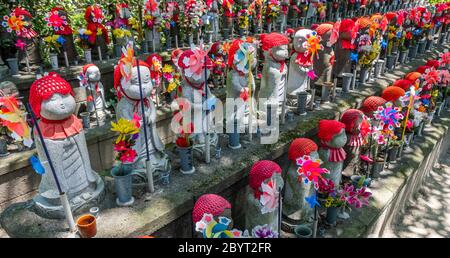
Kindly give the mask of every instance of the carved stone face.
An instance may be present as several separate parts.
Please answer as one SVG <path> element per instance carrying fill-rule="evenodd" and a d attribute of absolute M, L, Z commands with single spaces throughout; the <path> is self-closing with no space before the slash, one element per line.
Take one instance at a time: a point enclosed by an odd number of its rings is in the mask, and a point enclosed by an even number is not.
<path fill-rule="evenodd" d="M 326 43 L 329 41 L 332 34 L 332 30 L 329 30 L 329 31 L 322 35 L 321 38 L 322 43 L 323 41 L 323 46 L 325 47 L 329 47 L 328 46 Z"/>
<path fill-rule="evenodd" d="M 277 61 L 281 61 L 286 60 L 289 56 L 288 45 L 280 45 L 282 46 L 277 46 L 272 48 L 272 57 Z"/>
<path fill-rule="evenodd" d="M 302 53 L 307 51 L 306 44 L 307 40 L 306 36 L 312 34 L 312 30 L 306 29 L 301 29 L 295 33 L 293 41 L 293 45 L 296 52 L 298 52 Z"/>
<path fill-rule="evenodd" d="M 96 82 L 100 81 L 101 77 L 101 74 L 98 67 L 96 66 L 90 66 L 86 71 L 86 75 L 90 83 L 91 82 Z"/>
<path fill-rule="evenodd" d="M 316 151 L 314 151 L 309 154 L 309 155 L 311 158 L 312 159 L 319 159 L 319 153 Z"/>
<path fill-rule="evenodd" d="M 62 120 L 67 118 L 71 116 L 75 112 L 76 104 L 74 97 L 70 94 L 62 95 L 58 93 L 55 93 L 48 99 L 42 102 L 40 115 L 44 118 L 50 120 Z"/>
<path fill-rule="evenodd" d="M 345 129 L 342 129 L 340 133 L 336 135 L 335 135 L 331 141 L 327 143 L 328 146 L 332 148 L 341 148 L 345 146 L 347 141 L 347 137 L 345 131 Z"/>
<path fill-rule="evenodd" d="M 132 71 L 132 75 L 130 81 L 127 82 L 124 77 L 123 79 L 122 77 L 121 82 L 122 88 L 126 95 L 127 96 L 134 99 L 140 99 L 140 90 L 138 76 L 138 72 L 137 67 L 133 67 Z M 144 97 L 149 97 L 151 93 L 153 87 L 150 75 L 150 71 L 148 67 L 142 66 L 140 66 L 139 69 L 141 77 L 141 82 L 143 94 Z"/>
<path fill-rule="evenodd" d="M 268 184 L 269 181 L 272 180 L 274 181 L 277 188 L 278 189 L 283 188 L 284 186 L 284 181 L 281 173 L 273 173 L 272 177 L 269 178 L 265 180 L 264 181 L 265 184 Z M 260 186 L 260 191 L 262 191 L 261 187 Z"/>

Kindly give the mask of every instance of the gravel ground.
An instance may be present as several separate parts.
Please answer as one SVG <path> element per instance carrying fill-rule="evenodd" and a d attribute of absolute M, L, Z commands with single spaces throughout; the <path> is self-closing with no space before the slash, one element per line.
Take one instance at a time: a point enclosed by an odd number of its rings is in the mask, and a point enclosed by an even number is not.
<path fill-rule="evenodd" d="M 423 186 L 419 191 L 417 198 L 414 203 L 408 206 L 404 214 L 401 214 L 399 218 L 393 226 L 385 233 L 384 237 L 415 238 L 437 238 L 450 237 L 450 149 L 441 162 L 434 167 Z"/>

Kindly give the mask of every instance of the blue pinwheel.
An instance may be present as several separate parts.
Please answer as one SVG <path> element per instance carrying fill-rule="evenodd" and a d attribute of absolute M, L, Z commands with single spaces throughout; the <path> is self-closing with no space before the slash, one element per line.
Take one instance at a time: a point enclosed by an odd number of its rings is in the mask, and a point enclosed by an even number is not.
<path fill-rule="evenodd" d="M 314 208 L 316 206 L 320 207 L 320 203 L 317 200 L 317 196 L 315 192 L 314 194 L 308 197 L 305 197 L 305 199 L 308 203 L 310 207 L 310 208 Z"/>
<path fill-rule="evenodd" d="M 350 54 L 350 60 L 356 62 L 358 62 L 358 53 L 357 52 L 353 52 L 351 53 Z"/>
<path fill-rule="evenodd" d="M 381 43 L 381 47 L 382 49 L 386 49 L 387 46 L 387 42 L 384 38 Z"/>
<path fill-rule="evenodd" d="M 45 173 L 45 170 L 39 159 L 39 158 L 34 155 L 30 157 L 29 160 L 31 164 L 33 169 L 37 174 L 42 175 Z"/>
<path fill-rule="evenodd" d="M 65 44 L 66 41 L 63 36 L 60 35 L 57 39 L 56 42 L 58 42 L 61 46 Z"/>

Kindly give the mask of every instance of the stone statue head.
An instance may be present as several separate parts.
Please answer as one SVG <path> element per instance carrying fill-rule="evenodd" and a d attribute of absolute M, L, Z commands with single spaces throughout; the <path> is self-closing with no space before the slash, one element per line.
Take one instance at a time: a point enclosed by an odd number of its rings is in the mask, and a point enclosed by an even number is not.
<path fill-rule="evenodd" d="M 296 52 L 298 52 L 302 53 L 307 51 L 307 36 L 312 34 L 313 31 L 309 29 L 300 29 L 294 34 L 293 45 L 294 48 Z"/>
<path fill-rule="evenodd" d="M 216 222 L 218 217 L 223 216 L 231 219 L 231 204 L 224 198 L 218 195 L 212 194 L 204 194 L 198 198 L 194 206 L 192 213 L 192 217 L 193 223 L 200 221 L 205 213 L 211 214 L 216 218 Z"/>
<path fill-rule="evenodd" d="M 35 81 L 31 86 L 29 100 L 32 108 L 37 117 L 41 117 L 48 120 L 63 120 L 71 116 L 75 112 L 76 104 L 73 92 L 69 83 L 55 73 L 51 73 Z"/>
<path fill-rule="evenodd" d="M 336 120 L 321 120 L 319 123 L 318 133 L 318 137 L 321 141 L 322 144 L 328 147 L 333 148 L 340 148 L 344 147 L 347 142 L 347 137 L 345 131 L 345 124 L 342 123 Z"/>
<path fill-rule="evenodd" d="M 269 184 L 272 180 L 277 191 L 283 188 L 284 183 L 281 172 L 282 171 L 279 165 L 272 161 L 268 160 L 262 160 L 255 163 L 252 167 L 249 174 L 249 185 L 253 192 L 255 198 L 258 200 L 263 193 L 262 184 Z"/>
<path fill-rule="evenodd" d="M 84 66 L 83 67 L 83 72 L 90 83 L 91 82 L 99 82 L 101 78 L 101 74 L 99 69 L 96 65 L 92 64 L 88 64 Z"/>
<path fill-rule="evenodd" d="M 123 96 L 135 100 L 140 100 L 140 92 L 139 77 L 137 65 L 137 61 L 134 61 L 133 66 L 131 70 L 131 76 L 129 80 L 123 76 L 120 70 L 120 65 L 116 66 L 114 73 L 114 86 L 117 92 L 117 95 L 119 99 Z M 139 61 L 139 68 L 143 97 L 150 97 L 153 86 L 150 74 L 150 68 L 148 64 L 143 61 Z"/>
<path fill-rule="evenodd" d="M 345 131 L 349 134 L 353 134 L 355 135 L 359 133 L 359 126 L 361 123 L 363 119 L 364 113 L 361 111 L 357 109 L 347 109 L 342 115 L 340 121 L 345 124 Z"/>
<path fill-rule="evenodd" d="M 262 50 L 266 52 L 265 53 L 266 58 L 269 58 L 274 60 L 278 62 L 285 60 L 289 57 L 289 53 L 288 49 L 289 39 L 285 35 L 278 33 L 273 32 L 275 33 L 265 34 L 261 34 Z"/>
<path fill-rule="evenodd" d="M 297 159 L 301 158 L 306 155 L 312 157 L 310 158 L 315 159 L 319 158 L 318 149 L 318 147 L 316 143 L 310 139 L 306 138 L 297 138 L 292 141 L 292 142 L 289 148 L 288 153 L 288 158 L 290 161 L 296 165 Z"/>

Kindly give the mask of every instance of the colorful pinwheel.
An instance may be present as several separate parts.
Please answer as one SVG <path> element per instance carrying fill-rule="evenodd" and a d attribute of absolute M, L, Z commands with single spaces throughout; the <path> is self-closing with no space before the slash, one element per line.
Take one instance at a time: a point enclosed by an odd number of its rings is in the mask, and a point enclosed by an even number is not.
<path fill-rule="evenodd" d="M 380 125 L 379 125 L 382 129 L 386 124 L 388 128 L 388 129 L 392 131 L 393 131 L 395 127 L 400 127 L 400 120 L 403 119 L 403 114 L 401 114 L 400 110 L 401 109 L 397 107 L 393 107 L 393 103 L 390 102 L 386 103 L 385 107 L 381 106 L 378 107 L 377 111 L 374 112 L 374 118 L 380 121 Z"/>
<path fill-rule="evenodd" d="M 322 163 L 321 159 L 312 160 L 310 156 L 306 155 L 296 160 L 297 164 L 300 167 L 297 169 L 298 177 L 299 175 L 299 180 L 304 180 L 305 184 L 311 182 L 314 184 L 314 188 L 317 190 L 319 187 L 319 179 L 322 179 L 322 175 L 329 172 L 327 169 L 319 167 Z"/>
<path fill-rule="evenodd" d="M 321 38 L 318 34 L 317 36 L 317 32 L 313 31 L 312 34 L 307 35 L 307 52 L 311 54 L 311 58 L 317 57 L 318 59 L 318 52 L 319 50 L 323 50 L 323 46 L 320 44 L 321 40 Z"/>
<path fill-rule="evenodd" d="M 278 205 L 279 194 L 278 190 L 276 186 L 276 182 L 272 179 L 266 184 L 264 183 L 261 184 L 262 193 L 260 197 L 260 202 L 262 206 L 261 213 L 263 214 L 272 212 L 277 209 Z"/>
<path fill-rule="evenodd" d="M 315 192 L 314 194 L 308 197 L 305 197 L 305 199 L 308 203 L 310 207 L 311 208 L 315 208 L 316 206 L 320 207 L 320 204 L 317 199 L 317 195 Z"/>
<path fill-rule="evenodd" d="M 11 132 L 11 136 L 17 141 L 23 141 L 24 146 L 30 147 L 33 143 L 31 136 L 31 130 L 26 120 L 26 116 L 24 112 L 19 108 L 19 102 L 15 97 L 11 96 L 7 96 L 3 97 L 0 97 L 0 124 L 6 127 Z"/>
<path fill-rule="evenodd" d="M 215 222 L 213 215 L 208 213 L 205 213 L 200 221 L 196 222 L 196 231 L 202 233 L 204 238 L 239 238 L 243 236 L 242 231 L 235 229 L 229 230 L 227 229 L 231 222 L 231 220 L 225 217 L 219 217 L 219 222 Z"/>
<path fill-rule="evenodd" d="M 119 60 L 120 71 L 125 80 L 127 81 L 131 80 L 134 55 L 133 43 L 129 42 L 126 47 L 127 48 L 122 48 L 123 57 Z"/>

